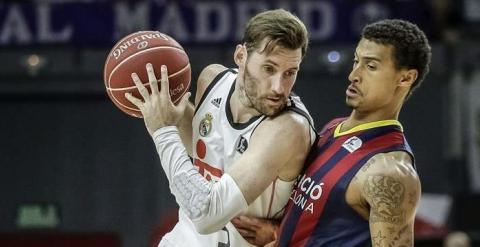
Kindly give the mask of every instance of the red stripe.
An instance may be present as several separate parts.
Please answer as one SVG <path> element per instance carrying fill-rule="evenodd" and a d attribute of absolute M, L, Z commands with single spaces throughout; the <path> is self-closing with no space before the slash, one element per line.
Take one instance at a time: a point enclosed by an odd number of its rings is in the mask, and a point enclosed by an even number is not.
<path fill-rule="evenodd" d="M 343 117 L 341 118 L 336 118 L 332 120 L 323 127 L 319 133 L 322 134 L 328 130 L 334 129 L 334 127 L 335 127 L 343 121 L 347 119 L 347 117 Z"/>
<path fill-rule="evenodd" d="M 324 127 L 323 127 L 322 131 L 319 132 L 319 136 L 320 140 L 318 142 L 318 146 L 321 146 L 325 144 L 327 140 L 331 139 L 328 137 L 333 136 L 333 133 L 338 125 L 339 124 L 346 118 L 338 118 L 340 119 L 335 119 L 333 120 Z M 323 138 L 326 136 L 328 138 Z"/>
<path fill-rule="evenodd" d="M 208 164 L 198 159 L 194 159 L 194 165 L 198 167 L 199 171 L 199 173 L 209 181 L 211 181 L 213 175 L 214 178 L 214 181 L 218 181 L 223 174 L 223 171 Z"/>
<path fill-rule="evenodd" d="M 311 171 L 315 171 L 321 168 L 326 162 L 328 160 L 339 150 L 342 144 L 346 141 L 347 137 L 348 136 L 343 136 L 334 140 L 335 143 L 331 146 L 323 153 L 317 156 L 317 158 L 311 162 L 312 166 L 311 164 L 307 169 L 304 174 L 308 174 L 310 170 Z M 291 209 L 294 205 L 294 204 L 290 198 L 285 211 L 287 214 L 283 216 L 284 219 L 288 219 L 290 217 Z M 325 136 L 324 140 L 320 140 L 318 145 L 314 148 L 320 148 L 325 142 L 327 140 L 334 134 L 332 133 L 327 133 L 329 134 Z M 284 221 L 283 221 L 278 232 L 279 232 L 280 235 L 283 231 Z M 333 132 L 334 128 L 330 131 L 331 132 Z M 338 122 L 334 124 L 337 124 L 341 121 Z M 277 245 L 278 247 L 278 242 Z"/>
<path fill-rule="evenodd" d="M 276 243 L 275 242 L 275 247 L 277 247 L 279 246 L 279 242 L 280 236 L 283 232 L 283 228 L 287 222 L 286 220 L 290 218 L 290 215 L 292 212 L 291 208 L 294 206 L 294 203 L 292 203 L 291 196 L 290 194 L 290 197 L 284 212 L 287 213 L 283 215 L 281 224 L 278 230 L 277 231 L 277 235 L 278 235 Z M 292 189 L 295 190 L 295 189 L 296 188 Z M 292 192 L 293 194 L 293 191 Z"/>
<path fill-rule="evenodd" d="M 306 174 L 310 171 L 315 171 L 321 168 L 326 162 L 327 161 L 341 149 L 343 144 L 343 143 L 351 136 L 347 135 L 346 136 L 342 136 L 334 140 L 334 143 L 323 152 L 322 154 L 318 155 L 316 159 L 312 161 L 311 165 L 309 166 L 305 172 Z M 321 147 L 316 147 L 319 148 Z"/>
<path fill-rule="evenodd" d="M 317 145 L 319 147 L 323 146 L 330 138 L 330 137 L 333 138 L 333 133 L 331 133 L 335 130 L 333 129 L 331 129 L 325 133 L 323 133 L 319 134 L 319 138 L 320 138 Z"/>
<path fill-rule="evenodd" d="M 334 166 L 321 180 L 324 184 L 321 201 L 320 199 L 314 207 L 313 214 L 304 211 L 297 222 L 304 222 L 296 228 L 298 229 L 291 238 L 291 242 L 296 244 L 291 246 L 303 246 L 308 242 L 309 238 L 305 237 L 311 235 L 317 223 L 323 212 L 326 202 L 330 195 L 331 191 L 341 177 L 353 167 L 360 160 L 370 153 L 386 148 L 385 144 L 392 145 L 397 144 L 391 140 L 393 139 L 397 141 L 398 132 L 391 132 L 393 133 L 386 134 L 371 140 L 363 144 L 361 149 L 360 149 L 352 155 L 347 155 Z M 307 205 L 314 202 L 309 198 L 306 204 Z"/>

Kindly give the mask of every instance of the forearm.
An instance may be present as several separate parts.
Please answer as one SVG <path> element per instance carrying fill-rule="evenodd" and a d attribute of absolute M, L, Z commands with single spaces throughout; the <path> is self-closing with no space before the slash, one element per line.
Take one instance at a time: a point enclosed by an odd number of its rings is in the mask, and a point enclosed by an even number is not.
<path fill-rule="evenodd" d="M 400 246 L 409 247 L 414 245 L 414 240 L 413 223 L 403 224 L 376 223 L 370 224 L 370 228 L 372 243 L 372 247 L 395 246 Z"/>
<path fill-rule="evenodd" d="M 218 182 L 214 184 L 209 182 L 202 176 L 198 172 L 187 155 L 185 148 L 182 144 L 176 127 L 171 126 L 162 128 L 156 131 L 152 134 L 161 162 L 162 166 L 169 181 L 171 191 L 180 207 L 182 208 L 195 225 L 199 233 L 206 234 L 219 230 L 224 226 L 235 216 L 248 206 L 240 190 L 233 179 L 228 174 L 224 174 Z"/>
<path fill-rule="evenodd" d="M 186 149 L 189 156 L 192 156 L 192 121 L 195 109 L 192 103 L 188 103 L 186 107 L 185 113 L 183 117 L 178 124 L 178 128 L 180 137 Z"/>

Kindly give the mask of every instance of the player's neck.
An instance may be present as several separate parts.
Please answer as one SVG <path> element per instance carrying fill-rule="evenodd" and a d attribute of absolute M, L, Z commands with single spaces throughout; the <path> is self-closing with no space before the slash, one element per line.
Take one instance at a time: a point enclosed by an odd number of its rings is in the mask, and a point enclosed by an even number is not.
<path fill-rule="evenodd" d="M 399 114 L 402 108 L 403 104 L 403 97 L 397 97 L 388 104 L 383 106 L 383 107 L 372 110 L 363 110 L 358 108 L 353 110 L 348 118 L 342 125 L 341 131 L 346 131 L 362 124 L 380 121 L 387 120 L 398 120 Z"/>
<path fill-rule="evenodd" d="M 362 112 L 357 110 L 353 110 L 352 112 L 345 122 L 342 124 L 341 131 L 347 131 L 355 127 L 363 124 L 368 123 L 386 120 L 398 120 L 399 113 L 399 109 L 398 111 L 386 111 L 366 112 Z"/>
<path fill-rule="evenodd" d="M 237 123 L 241 123 L 248 122 L 252 117 L 260 115 L 260 114 L 256 109 L 251 106 L 251 102 L 248 100 L 247 96 L 242 93 L 243 91 L 237 86 L 236 86 L 234 91 L 229 102 L 233 120 L 233 122 Z"/>

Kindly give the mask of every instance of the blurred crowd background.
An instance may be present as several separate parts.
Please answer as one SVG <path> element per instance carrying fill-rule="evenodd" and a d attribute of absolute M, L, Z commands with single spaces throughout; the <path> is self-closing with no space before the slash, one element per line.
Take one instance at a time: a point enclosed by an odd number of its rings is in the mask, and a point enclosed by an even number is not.
<path fill-rule="evenodd" d="M 232 67 L 234 46 L 239 42 L 245 21 L 261 10 L 279 8 L 291 10 L 304 21 L 311 34 L 311 44 L 303 63 L 294 91 L 302 97 L 319 128 L 333 117 L 345 116 L 350 112 L 343 104 L 355 47 L 363 24 L 386 18 L 397 18 L 409 20 L 419 25 L 426 33 L 432 45 L 433 59 L 430 73 L 422 86 L 405 105 L 400 118 L 410 143 L 416 155 L 416 165 L 421 178 L 423 194 L 416 225 L 416 246 L 480 246 L 480 0 L 308 0 L 286 1 L 254 0 L 170 1 L 166 0 L 134 1 L 52 0 L 23 1 L 2 0 L 0 7 L 0 246 L 156 246 L 156 241 L 175 219 L 177 205 L 171 195 L 152 143 L 141 119 L 133 118 L 119 111 L 107 97 L 103 80 L 103 66 L 109 51 L 117 40 L 132 32 L 142 30 L 156 30 L 169 34 L 183 45 L 190 58 L 192 69 L 192 93 L 195 89 L 195 80 L 202 68 L 211 63 L 219 63 Z"/>

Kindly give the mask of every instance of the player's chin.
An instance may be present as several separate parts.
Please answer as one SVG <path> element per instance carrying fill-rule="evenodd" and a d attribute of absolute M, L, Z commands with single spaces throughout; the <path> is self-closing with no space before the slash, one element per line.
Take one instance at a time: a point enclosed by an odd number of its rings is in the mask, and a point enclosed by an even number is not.
<path fill-rule="evenodd" d="M 272 106 L 268 106 L 264 107 L 264 111 L 262 113 L 267 116 L 270 117 L 274 117 L 280 113 L 285 109 L 286 104 L 280 104 L 282 105 Z"/>
<path fill-rule="evenodd" d="M 351 98 L 350 99 L 347 95 L 345 102 L 346 106 L 347 106 L 354 109 L 358 107 L 358 102 L 355 100 Z"/>

